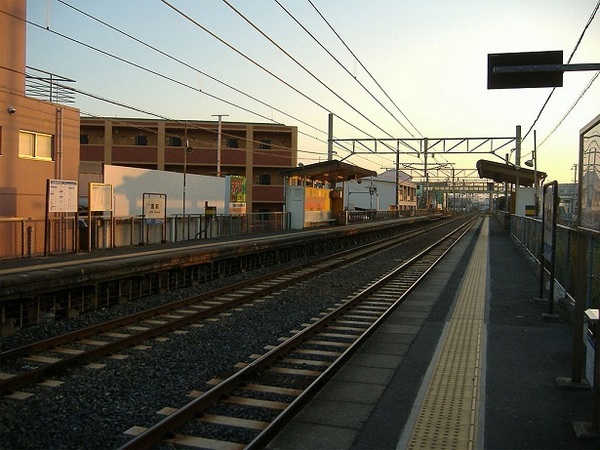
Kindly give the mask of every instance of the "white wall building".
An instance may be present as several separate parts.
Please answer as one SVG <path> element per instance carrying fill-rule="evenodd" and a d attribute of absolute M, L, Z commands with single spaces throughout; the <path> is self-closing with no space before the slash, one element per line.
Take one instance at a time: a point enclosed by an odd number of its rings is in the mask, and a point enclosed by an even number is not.
<path fill-rule="evenodd" d="M 396 174 L 395 170 L 390 170 L 377 176 L 347 181 L 343 183 L 345 205 L 345 209 L 350 210 L 360 209 L 375 210 L 384 210 L 395 209 L 397 204 L 399 210 L 415 210 L 417 206 L 416 188 L 416 184 L 411 181 L 411 177 L 402 171 L 399 174 L 399 181 L 398 198 L 396 202 Z"/>

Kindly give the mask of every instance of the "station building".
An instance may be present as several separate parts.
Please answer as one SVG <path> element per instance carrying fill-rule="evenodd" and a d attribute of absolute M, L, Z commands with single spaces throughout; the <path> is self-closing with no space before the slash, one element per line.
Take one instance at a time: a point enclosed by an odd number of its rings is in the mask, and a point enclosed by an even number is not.
<path fill-rule="evenodd" d="M 101 174 L 103 164 L 200 175 L 222 176 L 231 175 L 246 177 L 246 212 L 282 212 L 284 202 L 284 179 L 280 170 L 297 166 L 297 127 L 273 124 L 190 121 L 81 117 L 80 150 L 82 175 L 94 178 L 94 174 Z"/>

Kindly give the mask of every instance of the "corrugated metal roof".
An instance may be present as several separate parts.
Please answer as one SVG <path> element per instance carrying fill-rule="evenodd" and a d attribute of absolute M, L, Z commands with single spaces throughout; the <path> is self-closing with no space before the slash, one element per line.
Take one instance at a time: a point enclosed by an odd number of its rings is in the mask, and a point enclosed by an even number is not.
<path fill-rule="evenodd" d="M 495 162 L 484 160 L 479 160 L 476 165 L 480 178 L 486 178 L 491 179 L 496 182 L 506 182 L 516 184 L 518 174 L 519 186 L 534 186 L 534 170 L 527 169 L 508 164 Z M 547 175 L 545 172 L 537 171 L 537 177 L 538 181 L 545 179 Z"/>

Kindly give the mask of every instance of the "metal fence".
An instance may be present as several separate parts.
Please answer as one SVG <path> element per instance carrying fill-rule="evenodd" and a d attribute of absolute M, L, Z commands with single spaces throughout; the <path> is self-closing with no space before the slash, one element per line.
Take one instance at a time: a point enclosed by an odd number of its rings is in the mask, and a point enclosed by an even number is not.
<path fill-rule="evenodd" d="M 585 308 L 597 308 L 600 303 L 600 257 L 600 238 L 591 234 L 583 234 L 578 229 L 558 224 L 557 228 L 556 237 L 555 279 L 560 288 L 558 294 L 559 296 L 575 298 L 577 270 L 577 256 L 582 257 L 585 262 L 584 267 L 586 282 L 586 295 Z M 515 239 L 522 245 L 537 259 L 538 264 L 541 259 L 541 245 L 542 221 L 536 218 L 524 217 L 512 215 L 510 219 L 510 230 Z M 577 250 L 577 237 L 581 237 L 584 243 L 584 250 Z M 503 221 L 503 212 L 501 212 Z"/>
<path fill-rule="evenodd" d="M 153 244 L 230 236 L 272 231 L 289 230 L 291 224 L 290 213 L 266 212 L 231 216 L 204 214 L 174 215 L 169 217 L 164 221 L 146 220 L 141 216 L 111 218 L 102 216 L 95 216 L 90 219 L 86 216 L 63 218 L 52 218 L 49 222 L 49 234 L 46 238 L 44 219 L 0 219 L 0 259 L 12 259 L 65 253 L 84 252 L 144 244 Z M 386 210 L 378 211 L 346 211 L 337 219 L 327 222 L 346 224 L 370 221 L 387 220 L 418 215 L 431 214 L 430 210 Z M 46 250 L 43 246 L 47 242 Z"/>
<path fill-rule="evenodd" d="M 119 218 L 101 217 L 94 217 L 90 220 L 86 216 L 50 218 L 47 229 L 44 219 L 0 219 L 0 259 L 11 259 L 68 253 L 83 252 L 144 244 L 153 244 L 211 238 L 290 229 L 289 213 L 278 213 L 257 213 L 235 216 L 213 215 L 177 215 L 168 217 L 166 221 L 149 221 L 140 216 Z"/>
<path fill-rule="evenodd" d="M 42 219 L 0 219 L 0 259 L 40 256 L 47 254 L 72 253 L 76 247 L 76 227 L 77 219 L 73 217 L 57 217 L 50 219 L 47 223 Z"/>

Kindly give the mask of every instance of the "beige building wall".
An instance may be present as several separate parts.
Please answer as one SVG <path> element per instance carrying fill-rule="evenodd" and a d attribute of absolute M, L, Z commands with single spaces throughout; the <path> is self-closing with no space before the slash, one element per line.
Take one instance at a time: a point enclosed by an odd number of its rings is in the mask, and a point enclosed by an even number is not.
<path fill-rule="evenodd" d="M 3 36 L 11 36 L 11 39 L 0 39 L 0 218 L 43 218 L 45 213 L 46 191 L 47 179 L 78 180 L 79 162 L 79 111 L 73 108 L 25 97 L 25 22 L 17 17 L 25 18 L 26 2 L 22 0 L 1 0 L 0 5 L 0 26 Z M 51 152 L 42 155 L 35 153 L 31 154 L 23 144 L 23 135 L 35 140 L 39 136 L 51 140 Z"/>

